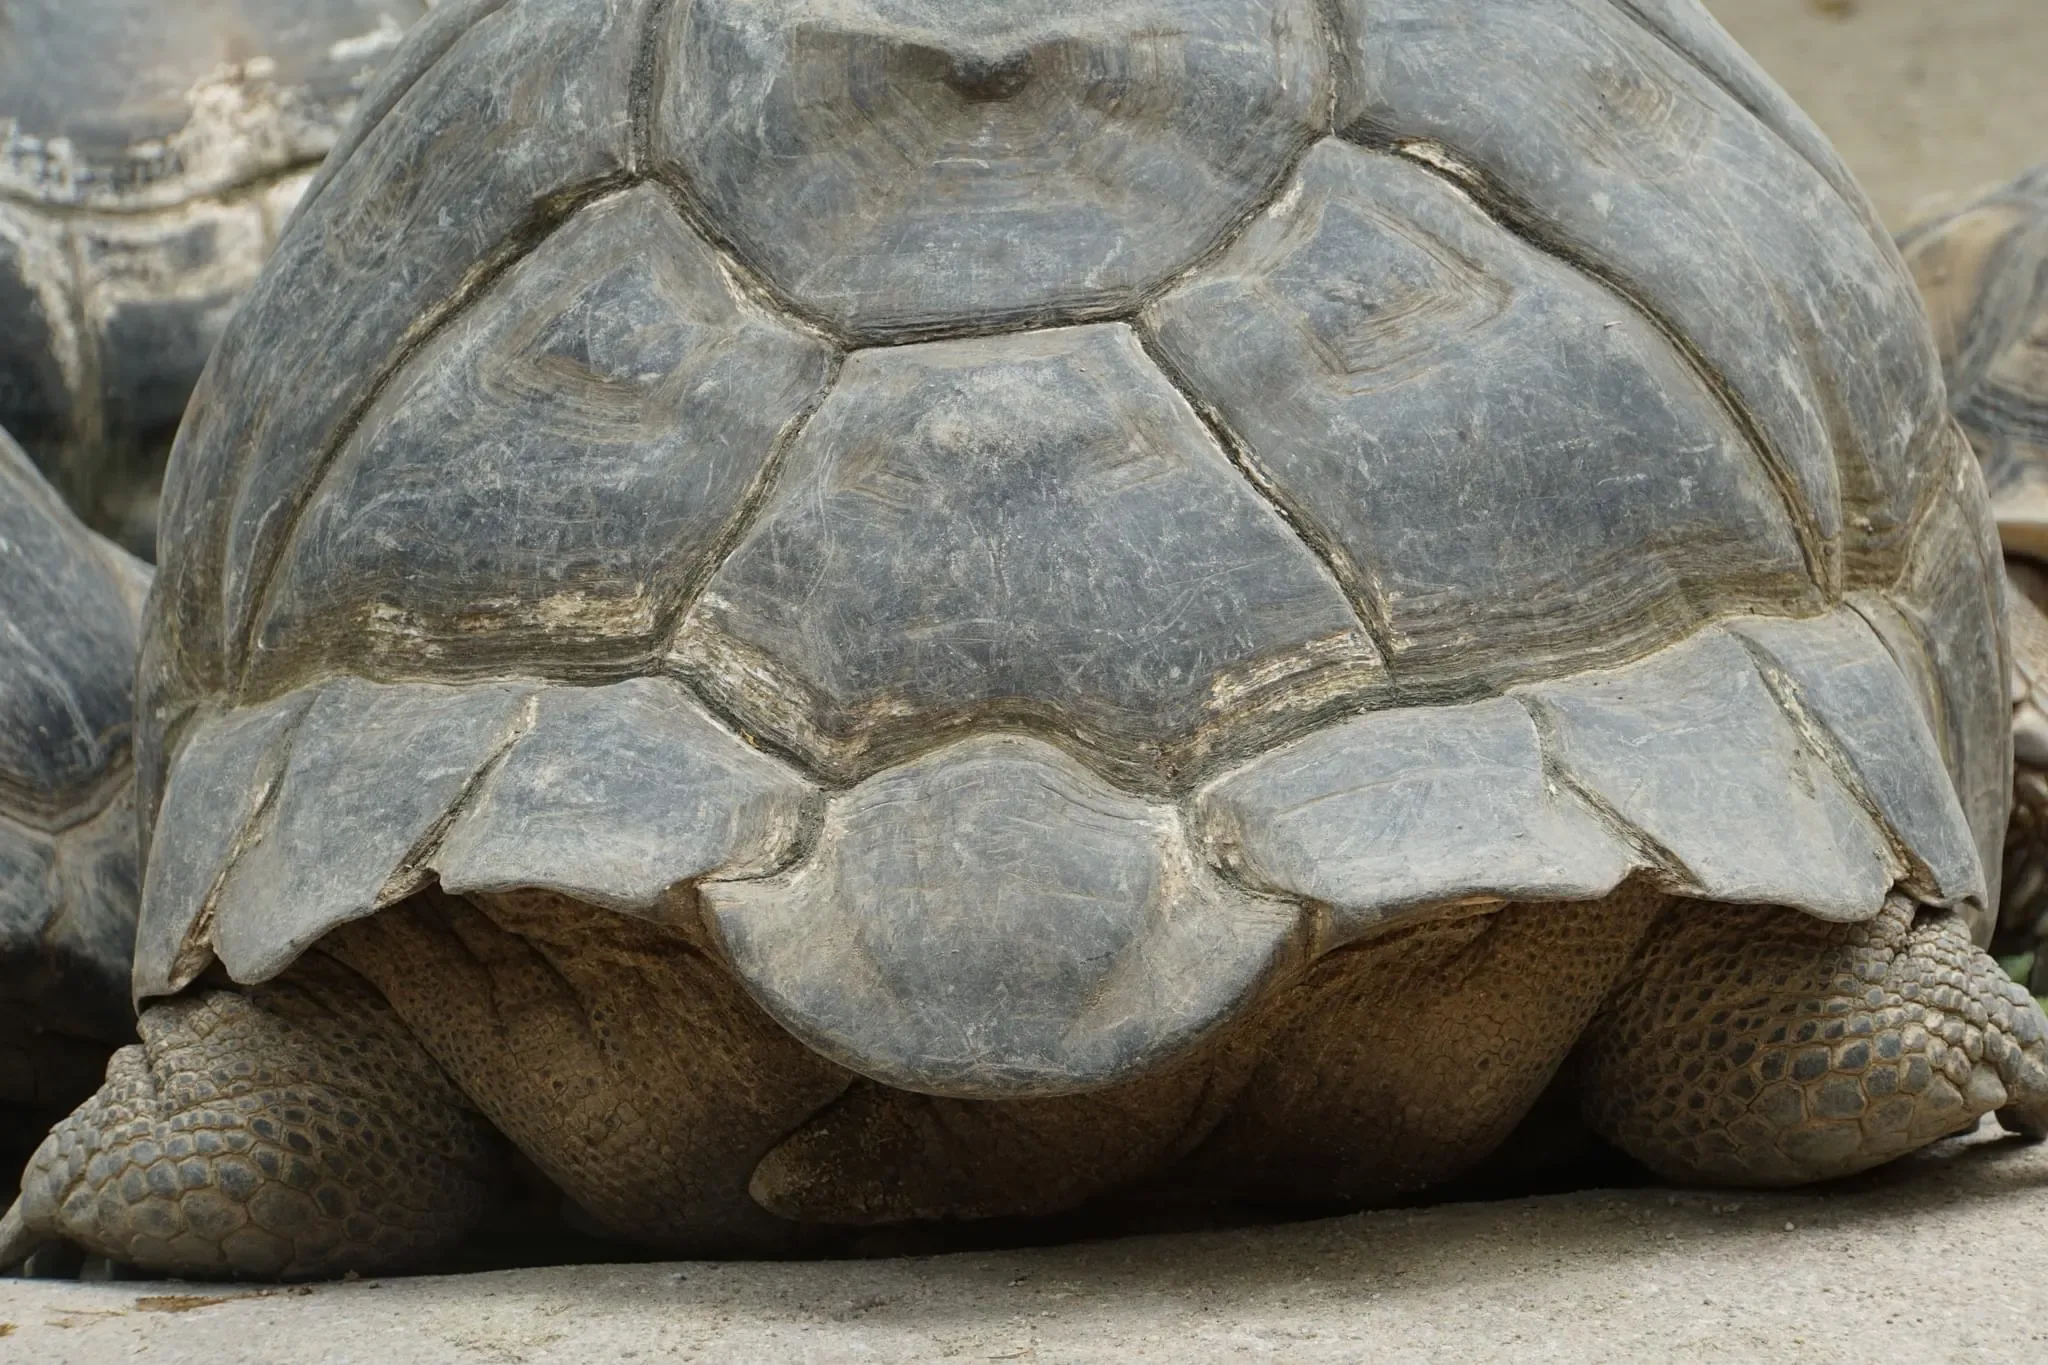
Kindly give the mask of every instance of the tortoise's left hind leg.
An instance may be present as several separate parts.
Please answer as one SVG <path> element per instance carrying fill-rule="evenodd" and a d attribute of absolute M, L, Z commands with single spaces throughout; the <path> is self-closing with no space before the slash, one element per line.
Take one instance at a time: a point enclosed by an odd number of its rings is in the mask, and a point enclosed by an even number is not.
<path fill-rule="evenodd" d="M 245 990 L 206 990 L 148 1007 L 139 1021 L 143 1043 L 116 1052 L 100 1091 L 57 1125 L 28 1164 L 19 1201 L 0 1225 L 0 1266 L 16 1264 L 42 1245 L 61 1240 L 159 1275 L 301 1277 L 390 1270 L 425 1264 L 459 1240 L 482 1214 L 497 1155 L 494 1135 L 369 985 L 315 949 L 277 981 Z"/>
<path fill-rule="evenodd" d="M 1598 1132 L 1667 1178 L 1716 1184 L 1787 1185 L 1846 1175 L 1881 1164 L 1972 1125 L 1988 1111 L 2035 1137 L 2048 1130 L 2048 1022 L 2025 989 L 2010 981 L 1949 912 L 1924 912 L 1896 897 L 1876 919 L 1859 925 L 1827 924 L 1790 910 L 1675 902 L 1646 939 L 1635 963 L 1588 1030 L 1584 1051 L 1586 1116 Z"/>

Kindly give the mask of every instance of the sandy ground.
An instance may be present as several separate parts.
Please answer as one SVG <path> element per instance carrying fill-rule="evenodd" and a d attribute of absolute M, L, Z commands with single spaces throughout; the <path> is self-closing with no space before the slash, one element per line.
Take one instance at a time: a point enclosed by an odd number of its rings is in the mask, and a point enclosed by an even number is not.
<path fill-rule="evenodd" d="M 2048 0 L 1706 0 L 1706 5 L 1804 107 L 1828 134 L 1893 227 L 1904 226 L 1920 203 L 2009 177 L 2030 164 L 2048 160 Z"/>
<path fill-rule="evenodd" d="M 1134 1239 L 1053 1250 L 868 1263 L 587 1267 L 266 1291 L 183 1285 L 0 1282 L 0 1361 L 386 1362 L 574 1362 L 632 1360 L 1155 1361 L 1551 1360 L 2048 1361 L 2048 1149 L 1975 1141 L 1827 1192 L 1769 1196 L 1624 1191 L 1390 1213 L 1257 1231 Z M 1845 15 L 1823 0 L 1709 0 L 1710 7 L 1818 119 L 1895 226 L 1929 196 L 1958 193 L 2048 157 L 2048 0 L 1852 0 Z"/>
<path fill-rule="evenodd" d="M 1394 1212 L 1250 1231 L 1130 1239 L 1048 1250 L 853 1263 L 600 1266 L 263 1290 L 189 1285 L 0 1282 L 1 1360 L 93 1365 L 120 1360 L 317 1365 L 447 1362 L 742 1361 L 1336 1362 L 1341 1361 L 1789 1361 L 2040 1362 L 2048 1359 L 2048 1151 L 1984 1134 L 1828 1192 L 1765 1196 L 1632 1190 Z"/>

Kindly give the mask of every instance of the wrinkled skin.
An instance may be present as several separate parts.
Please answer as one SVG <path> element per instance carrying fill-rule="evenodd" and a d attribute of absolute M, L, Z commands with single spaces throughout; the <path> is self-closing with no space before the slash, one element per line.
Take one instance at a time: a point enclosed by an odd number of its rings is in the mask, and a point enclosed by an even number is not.
<path fill-rule="evenodd" d="M 56 1128 L 35 1157 L 0 1240 L 5 1261 L 58 1239 L 159 1275 L 295 1277 L 430 1267 L 483 1218 L 510 1138 L 609 1238 L 673 1254 L 783 1253 L 831 1244 L 832 1231 L 924 1220 L 1055 1214 L 1143 1181 L 1216 1195 L 1370 1203 L 1391 1200 L 1467 1171 L 1498 1145 L 1580 1044 L 1565 1074 L 1592 1129 L 1668 1179 L 1698 1184 L 1784 1185 L 1848 1175 L 1997 1114 L 2024 1133 L 2048 1132 L 2048 1019 L 1950 917 L 1895 902 L 1870 924 L 1837 927 L 1786 911 L 1700 907 L 1632 887 L 1602 902 L 1511 906 L 1406 928 L 1332 954 L 1179 1064 L 1133 1083 L 1079 1096 L 1003 1102 L 951 1100 L 876 1087 L 809 1053 L 757 1011 L 688 935 L 545 898 L 424 898 L 337 933 L 276 982 L 251 989 L 207 987 L 144 1011 L 141 1044 L 117 1054 L 101 1092 Z"/>

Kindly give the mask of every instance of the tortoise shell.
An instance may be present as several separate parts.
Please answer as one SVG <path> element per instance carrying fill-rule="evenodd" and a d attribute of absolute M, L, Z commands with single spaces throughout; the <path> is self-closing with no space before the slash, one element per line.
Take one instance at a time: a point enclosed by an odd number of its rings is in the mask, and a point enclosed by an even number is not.
<path fill-rule="evenodd" d="M 0 23 L 0 419 L 93 525 L 145 555 L 152 549 L 162 463 L 193 384 L 237 299 L 250 286 L 290 210 L 373 72 L 427 5 L 412 0 L 9 0 Z"/>
<path fill-rule="evenodd" d="M 107 1054 L 134 1035 L 128 988 L 138 896 L 131 746 L 133 686 L 140 618 L 149 583 L 148 568 L 83 526 L 5 432 L 0 430 L 0 1019 L 7 1065 L 0 1067 L 0 1143 L 14 1142 L 11 1107 L 26 1111 L 31 1146 L 47 1123 L 96 1088 Z"/>
<path fill-rule="evenodd" d="M 1923 291 L 1941 354 L 1952 408 L 1980 458 L 2006 557 L 2014 664 L 2013 721 L 2016 763 L 2012 817 L 2006 840 L 1998 951 L 2035 954 L 2031 985 L 2038 995 L 2048 990 L 2048 858 L 2048 385 L 2048 164 L 1947 211 L 1933 214 L 1901 235 L 1900 244 Z"/>
<path fill-rule="evenodd" d="M 944 1093 L 1010 1095 L 1105 1085 L 1189 1045 L 1303 957 L 1453 903 L 1602 897 L 1633 876 L 1708 902 L 1784 904 L 1830 920 L 1867 919 L 1897 890 L 1990 924 L 2010 759 L 1995 543 L 1978 468 L 1946 409 L 1938 359 L 1900 256 L 1826 143 L 1694 4 L 1590 0 L 693 0 L 456 0 L 413 35 L 302 208 L 203 379 L 174 456 L 142 675 L 145 806 L 155 822 L 134 986 L 141 999 L 176 992 L 215 961 L 244 983 L 272 977 L 326 931 L 437 883 L 452 894 L 542 887 L 622 912 L 697 923 L 772 1014 L 819 1050 L 885 1082 Z"/>

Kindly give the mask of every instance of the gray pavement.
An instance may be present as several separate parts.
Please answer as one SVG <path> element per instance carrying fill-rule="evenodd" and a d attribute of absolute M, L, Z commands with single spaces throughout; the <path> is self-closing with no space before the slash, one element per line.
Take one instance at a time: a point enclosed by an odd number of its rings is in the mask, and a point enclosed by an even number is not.
<path fill-rule="evenodd" d="M 630 1361 L 999 1361 L 1078 1362 L 1567 1361 L 2048 1362 L 2048 1148 L 1995 1139 L 1989 1130 L 1829 1191 L 1768 1195 L 1634 1189 L 1390 1212 L 1253 1230 L 1136 1238 L 1052 1249 L 865 1262 L 589 1266 L 275 1289 L 182 1284 L 0 1281 L 0 1361 L 96 1364 L 124 1360 L 307 1365 Z"/>

